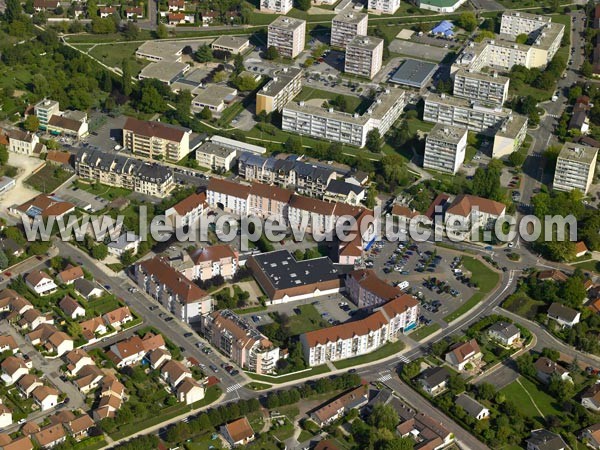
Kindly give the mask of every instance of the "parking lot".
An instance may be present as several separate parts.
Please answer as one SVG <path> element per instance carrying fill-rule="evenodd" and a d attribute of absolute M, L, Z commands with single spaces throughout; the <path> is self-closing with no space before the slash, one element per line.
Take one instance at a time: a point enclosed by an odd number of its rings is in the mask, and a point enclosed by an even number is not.
<path fill-rule="evenodd" d="M 91 212 L 95 212 L 104 209 L 109 202 L 105 199 L 96 196 L 82 189 L 76 188 L 71 182 L 67 185 L 63 185 L 57 192 L 58 196 L 62 199 L 73 203 L 79 207 L 79 208 L 86 209 Z"/>
<path fill-rule="evenodd" d="M 90 133 L 83 141 L 82 145 L 100 149 L 104 151 L 112 150 L 113 149 L 122 142 L 122 129 L 127 118 L 126 116 L 111 117 L 109 116 L 103 116 L 104 123 Z"/>
<path fill-rule="evenodd" d="M 428 242 L 410 244 L 384 241 L 382 245 L 374 246 L 366 260 L 366 266 L 375 270 L 379 277 L 395 285 L 404 282 L 408 283 L 407 289 L 420 300 L 421 304 L 422 323 L 438 322 L 442 324 L 445 316 L 451 313 L 475 293 L 475 289 L 459 279 L 456 275 L 463 275 L 460 263 L 455 262 L 458 257 L 456 252 L 436 246 L 432 243 Z"/>

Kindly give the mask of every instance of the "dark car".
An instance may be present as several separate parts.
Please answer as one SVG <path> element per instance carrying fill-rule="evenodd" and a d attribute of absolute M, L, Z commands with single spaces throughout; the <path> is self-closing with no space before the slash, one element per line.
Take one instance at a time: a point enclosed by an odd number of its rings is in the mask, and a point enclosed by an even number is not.
<path fill-rule="evenodd" d="M 166 320 L 164 321 L 169 322 L 173 320 L 173 319 L 172 317 L 168 317 L 164 319 Z"/>
<path fill-rule="evenodd" d="M 192 332 L 188 332 L 184 334 L 184 337 L 187 338 L 192 337 L 194 334 Z"/>

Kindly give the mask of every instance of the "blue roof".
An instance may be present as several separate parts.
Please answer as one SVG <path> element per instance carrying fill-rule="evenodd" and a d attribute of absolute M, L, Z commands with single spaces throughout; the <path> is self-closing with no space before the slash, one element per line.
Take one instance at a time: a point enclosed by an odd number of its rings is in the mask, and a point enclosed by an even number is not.
<path fill-rule="evenodd" d="M 444 32 L 444 35 L 447 36 L 454 36 L 454 32 L 452 30 L 448 30 Z"/>
<path fill-rule="evenodd" d="M 436 34 L 439 33 L 446 33 L 447 31 L 451 30 L 455 27 L 454 26 L 450 21 L 444 20 L 443 20 L 432 29 L 432 33 Z"/>

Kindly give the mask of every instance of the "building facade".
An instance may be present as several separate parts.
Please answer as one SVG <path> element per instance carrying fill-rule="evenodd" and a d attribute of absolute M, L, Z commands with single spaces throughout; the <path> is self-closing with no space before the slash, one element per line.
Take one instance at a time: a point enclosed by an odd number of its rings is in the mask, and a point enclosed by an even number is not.
<path fill-rule="evenodd" d="M 286 14 L 292 9 L 293 5 L 293 0 L 260 0 L 260 11 L 263 12 L 281 14 Z"/>
<path fill-rule="evenodd" d="M 345 49 L 348 43 L 356 36 L 367 36 L 368 19 L 368 15 L 364 13 L 358 12 L 351 10 L 344 10 L 332 19 L 331 35 L 330 46 Z"/>
<path fill-rule="evenodd" d="M 395 13 L 400 6 L 400 0 L 368 0 L 368 10 L 371 11 L 382 14 L 391 14 Z"/>
<path fill-rule="evenodd" d="M 381 70 L 383 58 L 383 51 L 384 41 L 379 38 L 367 36 L 356 36 L 348 42 L 346 49 L 344 72 L 372 79 Z"/>
<path fill-rule="evenodd" d="M 446 125 L 436 124 L 426 138 L 424 158 L 424 168 L 430 169 L 446 173 L 455 174 L 462 165 L 465 159 L 467 142 L 467 129 L 463 128 Z"/>
<path fill-rule="evenodd" d="M 576 188 L 586 195 L 592 183 L 596 166 L 598 150 L 598 148 L 567 142 L 563 146 L 559 154 L 556 165 L 553 186 L 555 190 L 570 191 Z"/>
<path fill-rule="evenodd" d="M 509 77 L 499 76 L 495 71 L 492 75 L 461 69 L 454 74 L 454 81 L 453 94 L 454 96 L 471 100 L 485 102 L 492 104 L 501 106 L 506 101 L 508 96 L 509 82 Z"/>
<path fill-rule="evenodd" d="M 123 129 L 123 146 L 129 149 L 134 153 L 149 158 L 163 157 L 165 160 L 178 161 L 190 153 L 190 147 L 189 143 L 191 130 L 184 128 L 152 121 L 144 121 L 128 117 Z"/>
<path fill-rule="evenodd" d="M 281 111 L 283 107 L 301 92 L 302 88 L 302 69 L 291 67 L 285 67 L 274 76 L 256 95 L 256 113 L 259 114 L 263 111 L 268 114 L 274 111 Z"/>
<path fill-rule="evenodd" d="M 286 16 L 280 16 L 271 23 L 268 27 L 268 36 L 267 47 L 275 47 L 281 57 L 294 58 L 300 54 L 304 49 L 305 45 L 306 21 Z"/>

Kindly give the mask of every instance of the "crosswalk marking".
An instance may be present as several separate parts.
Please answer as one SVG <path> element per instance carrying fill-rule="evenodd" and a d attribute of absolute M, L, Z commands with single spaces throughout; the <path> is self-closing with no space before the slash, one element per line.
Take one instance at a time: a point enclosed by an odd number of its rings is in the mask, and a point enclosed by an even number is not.
<path fill-rule="evenodd" d="M 406 356 L 402 355 L 400 355 L 399 358 L 400 361 L 404 363 L 409 363 L 410 361 Z"/>
<path fill-rule="evenodd" d="M 227 387 L 226 392 L 229 393 L 237 390 L 241 388 L 242 386 L 238 383 L 235 384 Z"/>
<path fill-rule="evenodd" d="M 392 375 L 388 373 L 388 374 L 383 375 L 377 379 L 379 380 L 377 381 L 383 382 L 387 381 L 391 379 L 392 379 Z"/>

